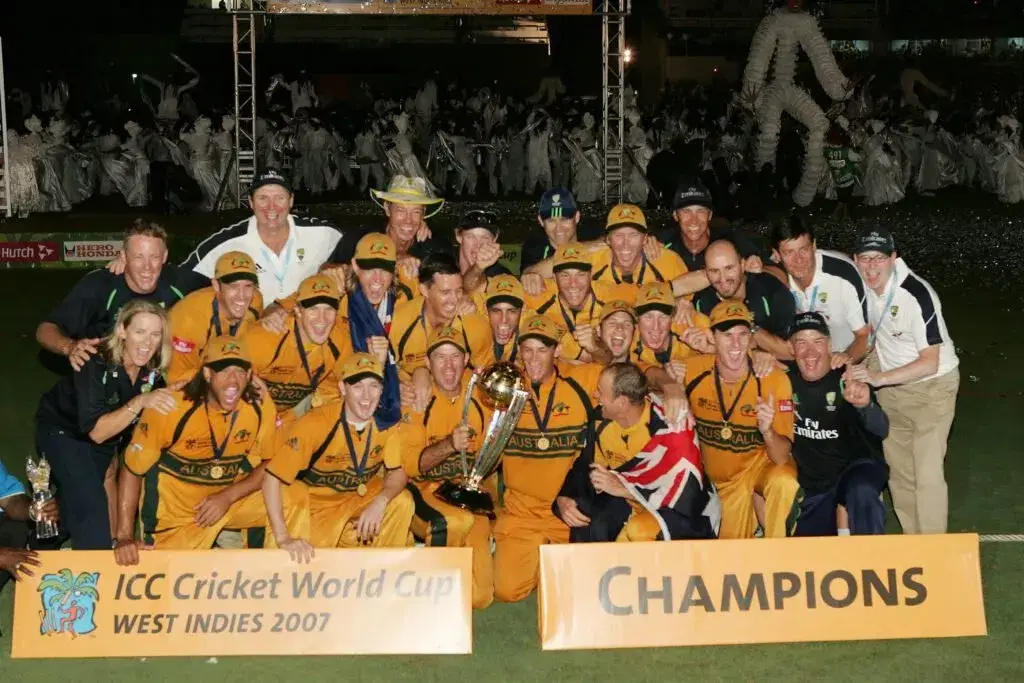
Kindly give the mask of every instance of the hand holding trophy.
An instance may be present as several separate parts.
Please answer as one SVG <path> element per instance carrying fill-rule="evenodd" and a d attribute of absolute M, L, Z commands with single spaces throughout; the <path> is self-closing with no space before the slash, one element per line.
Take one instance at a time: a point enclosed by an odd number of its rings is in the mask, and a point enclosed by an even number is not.
<path fill-rule="evenodd" d="M 474 391 L 478 390 L 483 404 L 495 411 L 484 433 L 471 470 L 465 449 L 460 450 L 459 455 L 463 475 L 461 483 L 447 481 L 438 488 L 436 495 L 447 503 L 493 519 L 495 515 L 493 499 L 480 486 L 496 469 L 506 445 L 516 427 L 527 400 L 526 380 L 520 370 L 509 362 L 499 362 L 490 366 L 481 373 L 473 375 L 467 389 L 463 406 L 463 424 L 467 422 Z"/>
<path fill-rule="evenodd" d="M 37 518 L 38 512 L 55 496 L 50 484 L 51 467 L 44 454 L 38 461 L 29 456 L 27 463 L 27 477 L 32 488 L 32 503 L 33 517 L 36 524 L 35 534 L 38 539 L 42 540 L 56 538 L 59 533 L 58 523 L 51 519 Z"/>

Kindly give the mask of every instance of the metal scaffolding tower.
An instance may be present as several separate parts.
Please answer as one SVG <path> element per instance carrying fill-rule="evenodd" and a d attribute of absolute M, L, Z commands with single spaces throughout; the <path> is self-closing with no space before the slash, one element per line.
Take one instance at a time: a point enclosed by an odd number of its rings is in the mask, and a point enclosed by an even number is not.
<path fill-rule="evenodd" d="M 10 187 L 8 147 L 5 76 L 2 39 L 0 39 L 0 146 L 0 195 L 0 214 L 9 218 L 12 214 L 12 210 L 10 198 Z"/>
<path fill-rule="evenodd" d="M 266 0 L 234 0 L 231 11 L 233 31 L 235 130 L 235 179 L 229 190 L 234 192 L 238 200 L 238 206 L 248 206 L 248 189 L 257 172 L 256 149 L 256 15 L 266 15 Z"/>
<path fill-rule="evenodd" d="M 620 202 L 623 196 L 624 124 L 624 96 L 626 53 L 625 38 L 625 20 L 630 10 L 630 0 L 601 0 L 597 9 L 602 19 L 602 71 L 603 130 L 602 137 L 604 202 Z M 239 206 L 248 206 L 247 188 L 257 172 L 256 145 L 256 101 L 257 97 L 255 64 L 256 42 L 256 17 L 267 18 L 267 0 L 233 0 L 230 4 L 233 22 L 233 41 L 235 88 L 235 121 L 236 174 L 234 183 L 231 187 L 237 194 Z"/>
<path fill-rule="evenodd" d="M 602 67 L 603 71 L 602 86 L 603 116 L 603 182 L 605 203 L 621 203 L 623 195 L 623 169 L 625 58 L 626 53 L 625 38 L 625 20 L 630 8 L 630 0 L 602 0 L 599 9 L 602 20 Z"/>

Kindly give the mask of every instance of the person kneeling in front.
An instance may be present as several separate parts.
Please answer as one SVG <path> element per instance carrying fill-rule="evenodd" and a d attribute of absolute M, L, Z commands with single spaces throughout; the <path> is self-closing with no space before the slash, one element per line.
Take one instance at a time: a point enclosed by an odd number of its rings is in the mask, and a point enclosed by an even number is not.
<path fill-rule="evenodd" d="M 269 397 L 260 397 L 252 382 L 251 363 L 244 341 L 224 336 L 212 339 L 204 350 L 203 368 L 181 392 L 174 392 L 174 409 L 166 414 L 153 407 L 144 409 L 125 453 L 119 480 L 115 556 L 119 565 L 137 565 L 141 547 L 176 550 L 196 550 L 212 548 L 220 532 L 226 529 L 245 531 L 249 547 L 261 546 L 266 517 L 259 490 L 264 476 L 263 458 L 270 444 L 277 414 Z M 135 540 L 136 519 L 142 517 L 142 541 Z"/>
<path fill-rule="evenodd" d="M 690 429 L 670 429 L 660 405 L 652 402 L 646 377 L 638 366 L 626 362 L 609 365 L 600 375 L 594 397 L 600 406 L 602 419 L 597 422 L 587 446 L 574 463 L 553 506 L 553 512 L 570 527 L 570 542 L 646 541 L 714 538 L 717 532 L 718 504 L 717 496 L 703 474 L 701 455 Z"/>
<path fill-rule="evenodd" d="M 829 327 L 821 313 L 809 312 L 796 316 L 789 341 L 796 359 L 788 371 L 792 386 L 795 422 L 792 454 L 797 464 L 799 482 L 805 494 L 795 536 L 885 534 L 885 510 L 880 494 L 887 484 L 888 470 L 883 455 L 882 442 L 888 434 L 888 417 L 876 401 L 874 393 L 866 383 L 852 379 L 848 370 L 841 367 L 833 369 Z"/>
<path fill-rule="evenodd" d="M 312 410 L 290 425 L 279 437 L 263 488 L 269 522 L 273 535 L 269 545 L 284 548 L 295 561 L 306 562 L 313 556 L 313 548 L 407 547 L 414 510 L 413 496 L 405 489 L 409 479 L 402 468 L 402 448 L 397 425 L 380 431 L 374 416 L 383 391 L 385 369 L 376 355 L 358 352 L 345 360 L 340 368 L 340 401 L 332 401 Z"/>

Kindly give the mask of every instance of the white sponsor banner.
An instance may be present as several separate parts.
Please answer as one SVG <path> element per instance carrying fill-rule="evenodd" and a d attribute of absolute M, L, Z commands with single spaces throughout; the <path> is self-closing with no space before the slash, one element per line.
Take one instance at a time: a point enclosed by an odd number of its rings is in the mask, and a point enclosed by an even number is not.
<path fill-rule="evenodd" d="M 124 243 L 120 240 L 86 240 L 82 241 L 64 241 L 63 246 L 63 260 L 67 262 L 105 262 L 114 259 L 122 248 Z"/>

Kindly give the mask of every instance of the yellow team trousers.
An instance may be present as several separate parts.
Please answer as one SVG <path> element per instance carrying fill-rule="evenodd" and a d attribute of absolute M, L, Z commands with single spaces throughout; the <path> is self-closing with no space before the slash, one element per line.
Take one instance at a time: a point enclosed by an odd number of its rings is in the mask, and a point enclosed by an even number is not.
<path fill-rule="evenodd" d="M 355 521 L 383 489 L 383 478 L 373 478 L 367 485 L 367 494 L 361 497 L 355 492 L 339 492 L 323 487 L 311 487 L 300 480 L 282 488 L 282 497 L 290 537 L 307 539 L 315 548 L 408 547 L 410 528 L 414 507 L 412 495 L 405 489 L 387 503 L 379 532 L 375 538 L 364 544 L 359 539 Z M 272 531 L 267 529 L 266 547 L 277 548 Z"/>
<path fill-rule="evenodd" d="M 193 520 L 183 524 L 157 518 L 157 530 L 147 536 L 151 537 L 154 548 L 162 550 L 203 550 L 212 548 L 221 532 L 225 530 L 237 530 L 243 532 L 243 542 L 246 547 L 262 547 L 264 532 L 267 522 L 266 509 L 261 491 L 254 491 L 230 506 L 224 516 L 210 527 L 198 527 Z M 162 525 L 169 522 L 167 528 Z"/>
<path fill-rule="evenodd" d="M 661 528 L 655 516 L 638 504 L 631 501 L 633 513 L 616 538 L 616 542 L 650 542 L 658 540 L 661 533 Z"/>
<path fill-rule="evenodd" d="M 491 552 L 491 520 L 485 516 L 475 514 L 447 503 L 436 496 L 435 492 L 443 482 L 413 482 L 407 488 L 414 499 L 414 514 L 411 528 L 415 537 L 432 547 L 470 547 L 473 553 L 472 570 L 472 602 L 475 609 L 487 608 L 494 600 L 494 573 Z M 493 501 L 497 501 L 497 496 L 492 487 L 485 483 L 484 487 L 490 494 Z"/>
<path fill-rule="evenodd" d="M 764 456 L 759 458 L 732 479 L 715 483 L 721 501 L 722 515 L 719 538 L 732 539 L 753 538 L 758 524 L 754 509 L 753 494 L 759 493 L 765 501 L 764 537 L 769 538 L 781 538 L 792 535 L 795 528 L 803 495 L 797 479 L 795 466 L 792 462 L 785 465 L 775 464 L 770 458 Z"/>
<path fill-rule="evenodd" d="M 544 543 L 569 543 L 569 527 L 552 513 L 550 503 L 508 489 L 505 494 L 504 507 L 494 527 L 496 549 L 494 559 L 494 597 L 501 602 L 516 602 L 528 596 L 537 587 L 539 574 L 539 548 Z"/>

